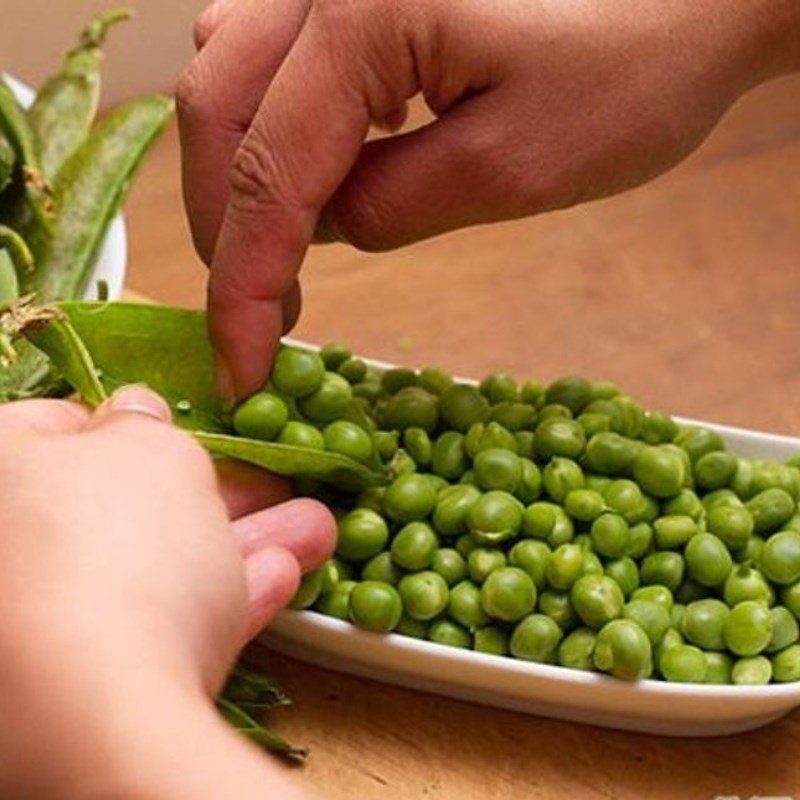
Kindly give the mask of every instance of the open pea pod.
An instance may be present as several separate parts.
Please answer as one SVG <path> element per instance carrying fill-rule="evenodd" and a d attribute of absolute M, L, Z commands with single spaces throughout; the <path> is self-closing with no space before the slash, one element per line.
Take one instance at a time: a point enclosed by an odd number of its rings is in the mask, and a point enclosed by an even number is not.
<path fill-rule="evenodd" d="M 16 160 L 16 156 L 14 149 L 6 136 L 0 128 L 0 193 L 8 186 L 12 179 Z"/>
<path fill-rule="evenodd" d="M 109 393 L 120 386 L 133 383 L 144 383 L 164 397 L 173 409 L 176 423 L 192 432 L 212 454 L 244 461 L 281 475 L 316 479 L 352 491 L 387 482 L 388 474 L 383 468 L 366 466 L 342 454 L 245 438 L 233 434 L 222 405 L 214 390 L 212 349 L 207 336 L 205 313 L 186 309 L 131 303 L 99 303 L 67 301 L 48 308 L 17 311 L 16 327 L 49 356 L 57 370 L 90 405 L 97 405 Z"/>

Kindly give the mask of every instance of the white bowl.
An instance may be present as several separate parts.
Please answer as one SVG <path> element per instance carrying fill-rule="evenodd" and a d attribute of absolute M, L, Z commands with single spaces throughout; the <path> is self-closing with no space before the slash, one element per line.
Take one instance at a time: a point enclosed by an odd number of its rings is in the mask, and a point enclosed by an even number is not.
<path fill-rule="evenodd" d="M 118 214 L 110 223 L 106 236 L 100 248 L 84 294 L 85 299 L 96 299 L 96 289 L 98 281 L 106 281 L 110 299 L 118 299 L 122 295 L 126 273 L 127 259 L 127 240 L 125 224 L 122 215 Z M 3 78 L 13 90 L 21 104 L 27 108 L 33 103 L 35 91 L 10 75 L 3 73 Z"/>
<path fill-rule="evenodd" d="M 371 679 L 517 711 L 613 728 L 673 736 L 710 736 L 732 734 L 760 727 L 781 717 L 800 705 L 800 682 L 751 687 L 681 684 L 650 680 L 629 683 L 608 676 L 457 649 L 395 634 L 381 635 L 363 631 L 348 623 L 315 612 L 286 610 L 260 638 L 277 652 L 323 667 L 340 670 Z M 742 456 L 782 460 L 800 450 L 800 439 L 686 419 L 675 418 L 682 423 L 704 425 L 720 433 L 734 452 Z M 380 369 L 393 366 L 373 361 Z"/>

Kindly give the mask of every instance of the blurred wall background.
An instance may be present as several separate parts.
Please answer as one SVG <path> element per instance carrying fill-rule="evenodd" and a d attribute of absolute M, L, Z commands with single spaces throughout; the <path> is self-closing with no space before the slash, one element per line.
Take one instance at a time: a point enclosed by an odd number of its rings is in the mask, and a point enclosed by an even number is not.
<path fill-rule="evenodd" d="M 106 62 L 104 103 L 109 104 L 142 91 L 171 90 L 178 72 L 193 54 L 192 25 L 195 17 L 208 0 L 0 0 L 3 14 L 0 26 L 0 69 L 10 72 L 28 83 L 36 84 L 50 71 L 56 67 L 63 52 L 70 47 L 86 20 L 98 10 L 127 5 L 136 11 L 134 19 L 117 27 L 110 35 Z"/>

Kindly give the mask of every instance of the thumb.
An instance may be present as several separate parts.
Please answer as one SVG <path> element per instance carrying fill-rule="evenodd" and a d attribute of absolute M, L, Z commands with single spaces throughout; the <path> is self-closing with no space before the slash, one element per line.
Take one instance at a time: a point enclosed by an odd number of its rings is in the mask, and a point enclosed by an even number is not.
<path fill-rule="evenodd" d="M 133 385 L 120 388 L 97 409 L 87 426 L 88 430 L 101 428 L 132 416 L 144 418 L 163 423 L 170 423 L 172 418 L 171 411 L 166 401 L 153 391 L 142 386 Z"/>

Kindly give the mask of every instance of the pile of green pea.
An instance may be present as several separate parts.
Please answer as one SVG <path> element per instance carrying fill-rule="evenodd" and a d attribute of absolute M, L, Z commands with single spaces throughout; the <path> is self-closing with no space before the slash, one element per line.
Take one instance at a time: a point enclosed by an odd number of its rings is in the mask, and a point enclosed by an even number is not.
<path fill-rule="evenodd" d="M 343 619 L 371 632 L 393 632 L 446 645 L 582 670 L 595 670 L 628 680 L 653 678 L 676 682 L 752 685 L 800 680 L 800 457 L 781 463 L 736 457 L 714 430 L 679 425 L 667 415 L 647 411 L 612 384 L 568 376 L 547 386 L 532 380 L 519 384 L 504 373 L 491 374 L 477 386 L 459 384 L 440 369 L 372 369 L 341 345 L 328 345 L 318 354 L 284 347 L 276 360 L 269 389 L 242 405 L 234 421 L 240 433 L 342 452 L 363 462 L 375 457 L 390 465 L 393 481 L 355 496 L 318 486 L 306 488 L 329 503 L 339 518 L 336 557 L 304 579 L 293 605 Z M 369 426 L 338 419 L 353 400 Z"/>

